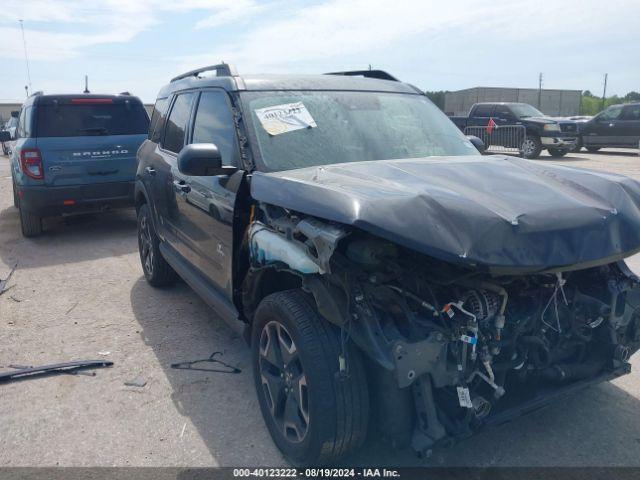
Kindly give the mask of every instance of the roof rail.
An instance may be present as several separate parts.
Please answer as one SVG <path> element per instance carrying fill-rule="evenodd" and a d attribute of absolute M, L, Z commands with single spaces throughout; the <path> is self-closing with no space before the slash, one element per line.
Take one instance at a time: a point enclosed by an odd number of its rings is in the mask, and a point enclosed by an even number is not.
<path fill-rule="evenodd" d="M 382 70 L 356 70 L 354 71 L 347 71 L 333 72 L 325 73 L 325 75 L 332 75 L 355 76 L 361 76 L 367 78 L 373 78 L 377 79 L 394 81 L 399 82 L 397 78 Z"/>
<path fill-rule="evenodd" d="M 208 66 L 186 72 L 171 79 L 171 83 L 185 78 L 192 77 L 197 77 L 201 73 L 209 71 L 216 71 L 216 76 L 238 76 L 235 66 L 224 63 L 220 63 L 222 64 Z"/>
<path fill-rule="evenodd" d="M 43 91 L 40 90 L 35 92 L 28 96 L 31 97 L 36 96 L 43 95 Z"/>
<path fill-rule="evenodd" d="M 129 96 L 132 94 L 128 91 L 124 91 L 122 92 L 121 92 L 117 95 Z"/>

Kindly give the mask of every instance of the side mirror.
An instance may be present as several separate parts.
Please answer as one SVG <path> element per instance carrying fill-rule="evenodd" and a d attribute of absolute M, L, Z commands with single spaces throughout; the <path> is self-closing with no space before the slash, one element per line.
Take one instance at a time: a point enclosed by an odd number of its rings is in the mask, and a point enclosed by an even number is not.
<path fill-rule="evenodd" d="M 467 138 L 482 155 L 486 152 L 486 147 L 484 143 L 479 137 L 472 135 L 467 135 Z"/>
<path fill-rule="evenodd" d="M 219 151 L 216 145 L 211 143 L 201 143 L 199 144 L 191 144 L 184 147 L 180 152 L 177 159 L 178 169 L 181 173 L 190 176 L 207 176 L 228 175 L 238 171 L 236 167 L 222 165 L 222 159 Z"/>
<path fill-rule="evenodd" d="M 10 132 L 6 130 L 2 130 L 4 131 L 0 131 L 0 142 L 8 142 L 12 140 L 13 140 L 12 136 Z"/>

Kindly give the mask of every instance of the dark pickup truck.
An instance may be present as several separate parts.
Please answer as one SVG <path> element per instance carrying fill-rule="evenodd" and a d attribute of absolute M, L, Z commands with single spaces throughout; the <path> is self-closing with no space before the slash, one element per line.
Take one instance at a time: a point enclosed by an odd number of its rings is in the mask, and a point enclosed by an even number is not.
<path fill-rule="evenodd" d="M 638 148 L 640 141 L 640 102 L 615 105 L 610 106 L 591 119 L 585 122 L 580 125 L 580 140 L 579 145 L 585 147 L 589 152 L 594 152 L 602 148 Z"/>
<path fill-rule="evenodd" d="M 495 103 L 478 103 L 473 105 L 467 117 L 449 117 L 463 132 L 480 137 L 487 147 L 496 146 L 511 148 L 518 148 L 525 158 L 537 158 L 543 149 L 547 149 L 550 155 L 556 157 L 561 157 L 574 148 L 577 140 L 577 127 L 576 122 L 563 120 L 559 120 L 548 117 L 531 105 L 520 103 L 493 102 Z M 524 126 L 525 129 L 514 128 L 507 130 L 505 126 Z M 476 127 L 488 127 L 480 130 Z"/>

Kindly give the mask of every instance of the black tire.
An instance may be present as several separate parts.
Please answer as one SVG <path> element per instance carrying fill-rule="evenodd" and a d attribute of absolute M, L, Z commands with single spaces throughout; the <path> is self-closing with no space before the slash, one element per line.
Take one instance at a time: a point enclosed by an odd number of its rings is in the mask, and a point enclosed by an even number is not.
<path fill-rule="evenodd" d="M 520 150 L 523 157 L 529 159 L 534 159 L 539 157 L 542 150 L 542 145 L 539 137 L 533 136 L 526 136 L 521 146 Z"/>
<path fill-rule="evenodd" d="M 159 246 L 159 239 L 155 231 L 151 216 L 151 210 L 145 202 L 138 210 L 137 216 L 139 253 L 142 267 L 147 282 L 154 287 L 160 287 L 169 285 L 175 282 L 177 275 L 161 254 Z"/>
<path fill-rule="evenodd" d="M 9 150 L 7 146 L 3 143 L 2 144 L 2 151 L 4 155 L 8 155 L 9 154 Z"/>
<path fill-rule="evenodd" d="M 594 153 L 599 151 L 600 149 L 600 147 L 588 146 L 586 148 L 588 152 Z"/>
<path fill-rule="evenodd" d="M 37 236 L 41 235 L 43 230 L 42 225 L 42 218 L 27 211 L 20 206 L 19 199 L 18 201 L 18 205 L 21 225 L 21 229 L 23 236 L 28 238 Z"/>
<path fill-rule="evenodd" d="M 255 386 L 264 420 L 275 443 L 285 456 L 295 465 L 319 465 L 331 463 L 360 447 L 365 440 L 369 415 L 369 397 L 365 371 L 358 350 L 349 342 L 345 343 L 347 374 L 339 374 L 339 357 L 341 350 L 340 330 L 319 316 L 312 297 L 300 290 L 290 290 L 272 294 L 263 299 L 256 312 L 252 333 L 252 350 Z M 277 342 L 269 340 L 277 338 Z"/>
<path fill-rule="evenodd" d="M 559 158 L 564 156 L 569 152 L 566 150 L 552 148 L 549 148 L 548 151 L 548 152 L 552 157 Z"/>

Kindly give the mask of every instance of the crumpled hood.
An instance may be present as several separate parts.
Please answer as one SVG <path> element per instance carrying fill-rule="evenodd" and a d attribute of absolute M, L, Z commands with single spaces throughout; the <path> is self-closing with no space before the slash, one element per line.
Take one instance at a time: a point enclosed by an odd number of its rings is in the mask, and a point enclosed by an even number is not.
<path fill-rule="evenodd" d="M 640 184 L 632 179 L 618 175 L 553 165 L 505 156 L 464 156 L 348 163 L 271 173 L 254 173 L 251 183 L 252 196 L 257 200 L 352 226 L 434 257 L 451 262 L 482 266 L 504 271 L 539 270 L 560 267 L 581 267 L 619 260 L 640 250 Z"/>

